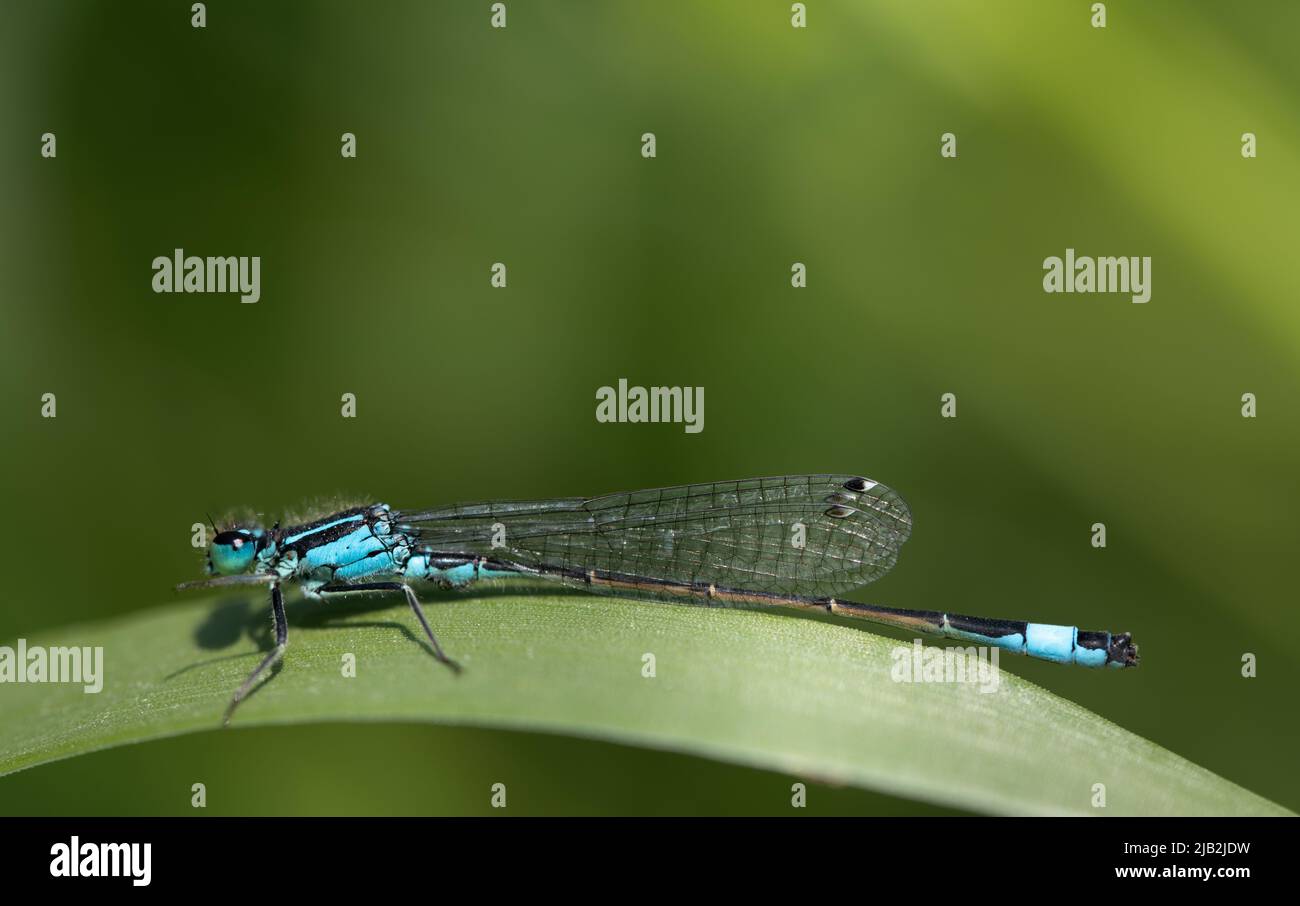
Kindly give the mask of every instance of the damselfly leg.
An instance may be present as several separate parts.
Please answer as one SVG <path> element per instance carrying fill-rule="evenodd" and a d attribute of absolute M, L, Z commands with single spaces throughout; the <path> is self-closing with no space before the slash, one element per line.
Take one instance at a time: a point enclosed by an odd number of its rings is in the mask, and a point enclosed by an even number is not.
<path fill-rule="evenodd" d="M 264 672 L 281 658 L 287 645 L 287 621 L 284 609 L 283 596 L 278 582 L 271 587 L 271 598 L 275 637 L 275 646 L 252 672 L 236 692 L 226 710 L 223 720 L 224 725 L 228 725 L 236 707 L 249 693 L 260 676 Z"/>
<path fill-rule="evenodd" d="M 381 591 L 403 591 L 409 605 L 419 621 L 428 639 L 435 659 L 449 667 L 454 673 L 459 674 L 462 669 L 460 665 L 445 654 L 435 636 L 413 589 L 407 584 L 400 582 L 379 582 L 377 583 L 364 583 L 327 585 L 317 590 L 318 594 L 340 595 L 350 593 Z"/>

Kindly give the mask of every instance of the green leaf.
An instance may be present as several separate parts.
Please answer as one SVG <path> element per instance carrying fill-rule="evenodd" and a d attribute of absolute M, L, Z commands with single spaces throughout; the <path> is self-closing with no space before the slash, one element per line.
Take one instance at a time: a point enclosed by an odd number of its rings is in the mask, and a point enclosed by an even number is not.
<path fill-rule="evenodd" d="M 232 727 L 331 720 L 427 721 L 536 730 L 680 751 L 988 813 L 1115 814 L 1290 814 L 1284 809 L 1006 671 L 998 691 L 985 695 L 970 683 L 902 683 L 891 681 L 892 651 L 900 642 L 835 622 L 770 613 L 634 602 L 582 595 L 473 593 L 430 596 L 426 608 L 444 647 L 467 668 L 457 677 L 430 657 L 410 610 L 383 597 L 332 603 L 289 602 L 290 643 L 282 668 L 239 707 Z M 28 684 L 0 687 L 0 774 L 112 746 L 218 727 L 229 696 L 269 647 L 270 619 L 256 593 L 174 605 L 28 639 L 29 645 L 103 646 L 104 690 L 88 695 L 79 685 Z M 1092 808 L 1093 785 L 1105 783 L 1107 808 Z M 356 657 L 356 678 L 343 676 L 343 657 Z M 645 654 L 654 654 L 655 677 L 643 677 Z"/>

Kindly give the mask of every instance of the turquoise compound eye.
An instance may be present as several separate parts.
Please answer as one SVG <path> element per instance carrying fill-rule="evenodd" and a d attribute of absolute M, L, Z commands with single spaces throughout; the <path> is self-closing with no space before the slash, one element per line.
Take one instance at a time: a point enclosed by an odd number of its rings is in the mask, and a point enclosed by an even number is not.
<path fill-rule="evenodd" d="M 209 550 L 209 557 L 212 573 L 219 575 L 235 575 L 247 572 L 253 562 L 256 549 L 255 539 L 250 533 L 241 531 L 225 531 L 215 537 Z"/>

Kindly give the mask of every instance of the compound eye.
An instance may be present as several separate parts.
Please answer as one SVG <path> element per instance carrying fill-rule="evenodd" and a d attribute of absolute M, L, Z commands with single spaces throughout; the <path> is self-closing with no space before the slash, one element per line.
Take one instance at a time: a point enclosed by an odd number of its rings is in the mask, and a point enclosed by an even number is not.
<path fill-rule="evenodd" d="M 219 532 L 208 551 L 210 571 L 218 575 L 232 575 L 245 572 L 253 565 L 256 554 L 256 536 L 250 532 L 238 530 Z"/>
<path fill-rule="evenodd" d="M 213 543 L 219 545 L 228 546 L 234 550 L 240 550 L 244 544 L 251 540 L 250 536 L 247 533 L 239 531 L 226 531 L 218 534 L 214 539 Z"/>

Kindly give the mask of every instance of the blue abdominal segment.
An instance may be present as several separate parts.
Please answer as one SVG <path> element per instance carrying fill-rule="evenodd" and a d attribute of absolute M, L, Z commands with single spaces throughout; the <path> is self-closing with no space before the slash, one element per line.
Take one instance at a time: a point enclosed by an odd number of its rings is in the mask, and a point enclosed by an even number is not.
<path fill-rule="evenodd" d="M 403 573 L 408 578 L 419 579 L 458 588 L 480 579 L 519 578 L 520 572 L 513 570 L 495 569 L 485 564 L 480 560 L 449 557 L 440 557 L 427 553 L 418 553 L 407 559 Z"/>
<path fill-rule="evenodd" d="M 1076 647 L 1074 654 L 1073 663 L 1082 666 L 1092 668 L 1100 668 L 1109 665 L 1115 667 L 1125 666 L 1118 662 L 1109 662 L 1108 654 L 1109 640 L 1106 647 L 1095 649 Z"/>
<path fill-rule="evenodd" d="M 1025 654 L 1025 639 L 1023 633 L 1015 632 L 999 635 L 989 635 L 978 632 L 949 628 L 943 633 L 945 637 L 974 643 L 980 645 L 995 647 L 1000 649 L 1019 654 Z"/>
<path fill-rule="evenodd" d="M 1126 666 L 1110 658 L 1111 634 L 1107 632 L 1083 632 L 1072 626 L 986 619 L 944 614 L 940 633 L 946 637 L 975 643 L 1058 663 L 1095 668 L 1106 666 Z"/>
<path fill-rule="evenodd" d="M 405 565 L 404 574 L 407 578 L 413 578 L 458 587 L 466 585 L 477 578 L 474 560 L 446 564 L 442 558 L 436 558 L 425 552 L 410 557 Z"/>
<path fill-rule="evenodd" d="M 1051 624 L 1028 623 L 1026 627 L 1026 653 L 1032 656 L 1059 663 L 1069 663 L 1073 661 L 1077 628 Z"/>

